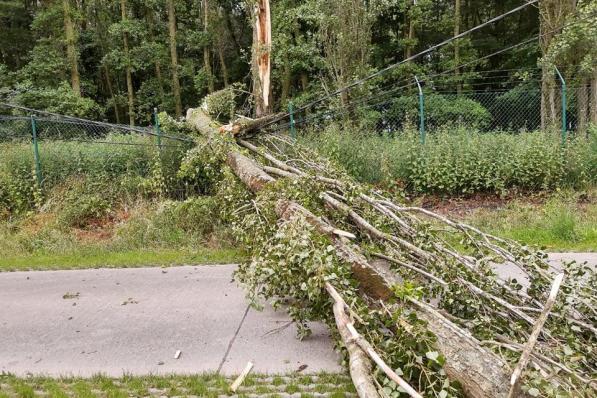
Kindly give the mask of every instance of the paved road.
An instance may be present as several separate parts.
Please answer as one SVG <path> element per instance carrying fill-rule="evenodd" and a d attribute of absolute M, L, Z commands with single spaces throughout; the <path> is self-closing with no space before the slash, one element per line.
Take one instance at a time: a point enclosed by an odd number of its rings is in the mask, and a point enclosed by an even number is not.
<path fill-rule="evenodd" d="M 225 374 L 238 374 L 249 359 L 256 363 L 256 372 L 283 373 L 296 370 L 302 365 L 308 365 L 304 372 L 341 371 L 325 326 L 313 324 L 314 335 L 304 341 L 297 341 L 295 325 L 289 325 L 287 316 L 268 307 L 262 313 L 248 308 L 243 291 L 230 281 L 235 265 L 160 268 L 118 269 L 0 273 L 0 370 L 20 374 L 77 375 L 88 376 L 101 372 L 111 376 L 120 376 L 125 372 L 137 374 L 191 373 L 220 370 Z M 550 255 L 556 269 L 559 260 L 587 261 L 597 267 L 597 253 L 587 254 L 566 253 Z M 179 359 L 172 358 L 177 350 L 183 351 Z M 507 266 L 498 274 L 509 273 Z"/>
<path fill-rule="evenodd" d="M 305 372 L 340 371 L 338 357 L 333 350 L 326 328 L 320 324 L 313 324 L 313 335 L 304 341 L 296 340 L 296 328 L 292 324 L 275 333 L 267 333 L 288 324 L 288 315 L 268 308 L 261 312 L 248 308 L 243 291 L 230 281 L 235 265 L 189 267 L 121 269 L 0 273 L 0 370 L 23 375 L 29 372 L 34 374 L 90 376 L 100 372 L 112 376 L 122 376 L 123 372 L 138 374 L 193 373 L 220 369 L 223 374 L 238 374 L 250 359 L 255 362 L 255 372 L 287 373 L 307 364 Z M 173 359 L 177 350 L 183 351 L 179 359 Z"/>

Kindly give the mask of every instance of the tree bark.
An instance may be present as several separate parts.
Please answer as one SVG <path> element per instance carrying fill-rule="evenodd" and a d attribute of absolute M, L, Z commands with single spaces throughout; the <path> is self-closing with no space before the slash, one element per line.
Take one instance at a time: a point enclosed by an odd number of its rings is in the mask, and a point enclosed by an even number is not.
<path fill-rule="evenodd" d="M 597 125 L 597 66 L 593 70 L 593 75 L 591 81 L 591 94 L 590 119 L 591 123 Z"/>
<path fill-rule="evenodd" d="M 168 0 L 168 12 L 169 28 L 170 48 L 172 75 L 172 86 L 175 103 L 175 113 L 177 117 L 182 117 L 182 105 L 179 79 L 178 74 L 178 61 L 177 50 L 176 27 L 176 20 L 174 0 Z"/>
<path fill-rule="evenodd" d="M 462 90 L 462 84 L 460 80 L 460 69 L 458 66 L 460 63 L 460 49 L 459 40 L 454 41 L 454 61 L 456 66 L 455 73 L 457 81 L 457 94 L 460 95 Z M 460 35 L 461 13 L 461 0 L 455 0 L 455 5 L 454 28 L 454 36 Z"/>
<path fill-rule="evenodd" d="M 156 78 L 158 82 L 158 86 L 160 97 L 161 102 L 164 103 L 165 101 L 165 90 L 164 90 L 162 74 L 161 70 L 160 57 L 155 55 L 154 68 L 155 66 L 155 72 Z M 153 11 L 149 7 L 146 9 L 147 15 L 148 28 L 151 42 L 155 42 L 154 30 L 153 27 L 155 24 L 155 20 L 153 15 Z"/>
<path fill-rule="evenodd" d="M 120 117 L 118 105 L 115 98 L 111 79 L 107 66 L 104 63 L 103 68 L 106 81 L 107 89 L 113 104 L 113 107 L 117 124 L 120 124 Z"/>
<path fill-rule="evenodd" d="M 123 34 L 123 46 L 127 65 L 126 66 L 126 80 L 127 86 L 128 104 L 129 124 L 134 127 L 135 124 L 134 97 L 134 93 L 132 81 L 132 71 L 130 58 L 128 36 L 128 32 L 125 31 Z M 126 0 L 120 0 L 121 19 L 124 23 L 127 19 Z"/>
<path fill-rule="evenodd" d="M 414 40 L 415 34 L 415 24 L 413 19 L 412 14 L 408 16 L 409 23 L 408 21 L 409 26 L 407 38 L 408 40 L 405 51 L 405 59 L 411 58 L 412 54 L 412 40 Z M 413 8 L 413 5 L 409 6 Z"/>
<path fill-rule="evenodd" d="M 222 76 L 224 82 L 224 86 L 227 87 L 229 86 L 229 80 L 228 71 L 223 48 L 223 43 L 220 42 L 218 45 L 218 53 Z"/>
<path fill-rule="evenodd" d="M 280 104 L 285 104 L 288 98 L 290 93 L 290 89 L 292 81 L 292 76 L 290 67 L 287 65 L 285 65 L 282 78 L 280 101 Z"/>
<path fill-rule="evenodd" d="M 71 85 L 74 92 L 77 96 L 81 96 L 80 77 L 78 66 L 78 59 L 76 47 L 76 40 L 73 22 L 71 16 L 71 11 L 70 0 L 63 0 L 64 25 L 65 29 L 65 33 L 67 56 L 71 71 Z"/>
<path fill-rule="evenodd" d="M 270 55 L 271 47 L 271 17 L 270 13 L 269 0 L 257 0 L 253 10 L 254 27 L 253 32 L 252 66 L 253 80 L 253 90 L 255 105 L 255 116 L 260 117 L 270 112 L 271 110 L 270 102 L 271 98 L 270 75 L 271 71 L 271 59 Z"/>
<path fill-rule="evenodd" d="M 204 68 L 208 81 L 208 93 L 212 93 L 215 91 L 214 82 L 211 63 L 211 50 L 208 44 L 203 49 Z M 203 31 L 205 35 L 209 35 L 209 5 L 208 0 L 203 0 Z"/>

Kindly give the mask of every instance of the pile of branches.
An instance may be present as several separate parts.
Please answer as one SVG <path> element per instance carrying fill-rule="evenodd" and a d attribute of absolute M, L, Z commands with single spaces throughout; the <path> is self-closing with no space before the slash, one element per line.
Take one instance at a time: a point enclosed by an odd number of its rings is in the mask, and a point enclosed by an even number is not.
<path fill-rule="evenodd" d="M 422 208 L 404 205 L 387 194 L 356 182 L 331 163 L 285 136 L 262 133 L 246 120 L 228 136 L 199 108 L 187 113 L 187 123 L 205 138 L 195 154 L 210 153 L 209 162 L 193 162 L 192 153 L 187 160 L 199 172 L 219 170 L 218 193 L 225 204 L 222 209 L 234 226 L 237 237 L 251 253 L 253 259 L 240 267 L 235 277 L 247 287 L 250 297 L 257 303 L 264 299 L 277 306 L 283 306 L 298 324 L 301 336 L 309 335 L 308 321 L 319 320 L 327 322 L 347 356 L 350 372 L 359 397 L 442 397 L 456 396 L 487 397 L 537 396 L 556 397 L 589 397 L 597 394 L 597 315 L 595 297 L 596 271 L 585 264 L 570 263 L 558 270 L 548 264 L 546 254 L 490 234 Z M 242 132 L 250 132 L 250 141 Z"/>

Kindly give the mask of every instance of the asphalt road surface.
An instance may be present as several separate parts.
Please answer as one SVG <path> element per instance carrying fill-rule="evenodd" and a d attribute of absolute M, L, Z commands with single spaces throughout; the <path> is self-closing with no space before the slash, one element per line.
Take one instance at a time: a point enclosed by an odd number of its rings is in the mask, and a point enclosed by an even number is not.
<path fill-rule="evenodd" d="M 123 375 L 216 372 L 231 375 L 240 373 L 249 360 L 255 363 L 255 372 L 276 374 L 300 370 L 310 374 L 319 371 L 337 372 L 342 370 L 326 328 L 320 324 L 312 324 L 313 335 L 302 341 L 296 340 L 296 329 L 283 311 L 276 312 L 267 307 L 261 312 L 248 307 L 244 292 L 231 280 L 235 265 L 195 266 L 161 268 L 109 269 L 0 273 L 0 373 L 90 376 L 99 373 L 117 377 Z M 564 253 L 549 255 L 555 270 L 561 260 L 587 261 L 597 267 L 597 253 Z M 513 276 L 516 270 L 506 264 L 497 271 L 502 277 Z M 173 358 L 179 349 L 182 353 L 178 359 Z"/>

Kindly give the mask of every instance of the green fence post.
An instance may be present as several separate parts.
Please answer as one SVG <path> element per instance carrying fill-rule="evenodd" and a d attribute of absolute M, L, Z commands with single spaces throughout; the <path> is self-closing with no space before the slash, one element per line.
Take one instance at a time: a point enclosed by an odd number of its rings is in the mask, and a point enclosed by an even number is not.
<path fill-rule="evenodd" d="M 293 103 L 291 102 L 290 101 L 288 105 L 288 109 L 290 120 L 290 129 L 291 137 L 294 139 L 296 139 L 296 132 L 294 116 L 294 112 Z"/>
<path fill-rule="evenodd" d="M 415 74 L 414 78 L 418 87 L 419 95 L 419 103 L 420 129 L 420 141 L 423 145 L 425 142 L 425 127 L 424 104 L 424 94 L 419 80 Z"/>
<path fill-rule="evenodd" d="M 155 133 L 157 136 L 157 144 L 161 152 L 162 147 L 161 138 L 161 132 L 157 108 L 154 108 L 153 112 L 154 124 L 154 129 Z"/>
<path fill-rule="evenodd" d="M 31 120 L 31 125 L 32 141 L 34 154 L 35 168 L 36 176 L 39 190 L 41 188 L 42 182 L 41 161 L 40 163 L 39 149 L 37 135 L 37 129 L 35 117 L 32 114 L 30 118 Z"/>
<path fill-rule="evenodd" d="M 562 139 L 562 145 L 565 145 L 567 137 L 567 88 L 566 83 L 563 77 L 557 67 L 555 69 L 558 76 L 562 84 L 561 88 L 562 106 L 562 133 L 561 131 Z"/>

